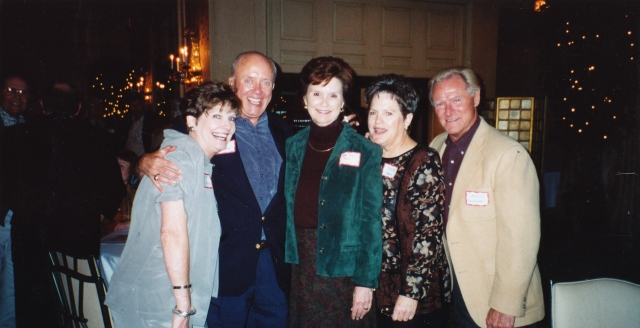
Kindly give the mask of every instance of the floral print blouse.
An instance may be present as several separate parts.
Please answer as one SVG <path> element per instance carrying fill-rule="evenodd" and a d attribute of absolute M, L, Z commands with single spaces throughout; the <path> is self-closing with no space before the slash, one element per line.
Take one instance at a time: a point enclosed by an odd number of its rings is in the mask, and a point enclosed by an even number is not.
<path fill-rule="evenodd" d="M 382 210 L 383 214 L 382 221 L 383 255 L 379 292 L 376 297 L 379 309 L 386 307 L 392 309 L 399 294 L 419 301 L 417 314 L 424 314 L 442 307 L 442 300 L 450 300 L 449 270 L 442 240 L 444 229 L 443 225 L 444 203 L 444 177 L 439 156 L 435 150 L 422 145 L 419 145 L 396 158 L 382 158 L 384 198 Z"/>

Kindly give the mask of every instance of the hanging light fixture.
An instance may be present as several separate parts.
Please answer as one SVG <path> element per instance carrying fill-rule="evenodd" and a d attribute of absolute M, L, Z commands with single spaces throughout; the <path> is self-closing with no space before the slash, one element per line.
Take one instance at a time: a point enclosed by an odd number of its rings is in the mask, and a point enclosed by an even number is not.
<path fill-rule="evenodd" d="M 537 12 L 541 12 L 548 8 L 549 6 L 546 2 L 545 0 L 536 0 L 534 3 L 534 11 Z"/>

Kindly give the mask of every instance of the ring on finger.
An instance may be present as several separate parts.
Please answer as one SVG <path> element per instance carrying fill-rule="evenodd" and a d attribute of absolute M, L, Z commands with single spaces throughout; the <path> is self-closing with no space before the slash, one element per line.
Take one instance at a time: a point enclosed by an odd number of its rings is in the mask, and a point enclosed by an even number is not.
<path fill-rule="evenodd" d="M 156 182 L 159 178 L 160 174 L 159 173 L 155 175 L 154 176 L 153 178 Z"/>

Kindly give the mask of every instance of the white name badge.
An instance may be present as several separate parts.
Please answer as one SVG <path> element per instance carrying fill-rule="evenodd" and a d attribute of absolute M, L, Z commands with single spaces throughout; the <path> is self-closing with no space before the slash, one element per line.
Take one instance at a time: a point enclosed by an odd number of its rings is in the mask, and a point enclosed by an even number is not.
<path fill-rule="evenodd" d="M 223 150 L 219 151 L 216 155 L 227 154 L 236 152 L 236 140 L 232 140 L 228 142 L 226 148 Z"/>
<path fill-rule="evenodd" d="M 488 205 L 489 201 L 489 196 L 488 192 L 482 192 L 466 191 L 466 203 L 467 205 L 476 206 L 484 206 Z"/>
<path fill-rule="evenodd" d="M 357 152 L 345 152 L 340 155 L 339 165 L 342 166 L 346 166 L 359 167 L 360 163 L 361 153 Z"/>
<path fill-rule="evenodd" d="M 394 165 L 386 163 L 383 165 L 382 174 L 383 176 L 387 178 L 392 179 L 395 175 L 398 169 L 398 167 Z"/>
<path fill-rule="evenodd" d="M 213 189 L 213 185 L 211 177 L 211 175 L 207 173 L 204 173 L 205 176 L 204 181 L 204 187 L 207 189 Z"/>

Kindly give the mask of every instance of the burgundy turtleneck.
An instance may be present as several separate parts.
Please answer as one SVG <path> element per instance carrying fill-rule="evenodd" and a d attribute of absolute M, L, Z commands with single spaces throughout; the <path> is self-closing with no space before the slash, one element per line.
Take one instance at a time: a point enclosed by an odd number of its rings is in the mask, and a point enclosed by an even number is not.
<path fill-rule="evenodd" d="M 305 154 L 301 168 L 294 206 L 294 220 L 296 228 L 313 229 L 317 229 L 318 225 L 318 209 L 319 189 L 322 175 L 338 138 L 343 128 L 343 126 L 340 120 L 335 120 L 334 122 L 324 127 L 320 127 L 312 121 L 310 125 L 310 132 Z"/>

